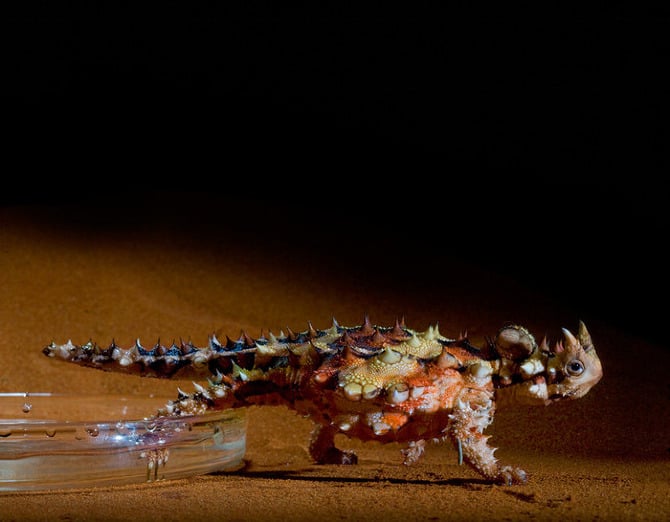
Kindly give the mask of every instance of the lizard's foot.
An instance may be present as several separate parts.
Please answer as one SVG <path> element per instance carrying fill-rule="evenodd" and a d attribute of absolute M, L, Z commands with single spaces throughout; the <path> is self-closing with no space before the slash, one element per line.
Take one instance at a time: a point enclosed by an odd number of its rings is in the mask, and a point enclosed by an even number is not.
<path fill-rule="evenodd" d="M 354 465 L 358 463 L 358 458 L 355 452 L 351 451 L 346 451 L 340 450 L 334 447 L 331 447 L 326 450 L 318 461 L 315 461 L 319 464 Z"/>
<path fill-rule="evenodd" d="M 499 474 L 495 482 L 502 485 L 506 485 L 525 484 L 527 481 L 527 475 L 525 471 L 519 468 L 514 468 L 510 466 L 503 466 L 500 470 Z"/>
<path fill-rule="evenodd" d="M 404 458 L 403 464 L 407 465 L 411 465 L 416 463 L 421 457 L 425 451 L 425 447 L 426 443 L 425 440 L 420 440 L 416 441 L 410 441 L 407 448 L 400 450 Z"/>
<path fill-rule="evenodd" d="M 314 428 L 309 448 L 309 451 L 312 458 L 317 464 L 327 464 L 350 465 L 357 464 L 358 460 L 356 454 L 352 451 L 343 451 L 335 447 L 334 438 L 336 431 L 333 427 L 320 425 Z"/>

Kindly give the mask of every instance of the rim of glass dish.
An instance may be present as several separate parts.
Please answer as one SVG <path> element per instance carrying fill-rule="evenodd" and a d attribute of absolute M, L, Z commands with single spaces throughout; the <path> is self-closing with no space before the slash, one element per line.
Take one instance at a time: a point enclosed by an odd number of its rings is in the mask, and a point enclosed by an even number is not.
<path fill-rule="evenodd" d="M 0 392 L 0 402 L 4 399 L 15 399 L 26 401 L 26 409 L 21 412 L 16 412 L 8 416 L 0 410 L 0 425 L 17 424 L 32 424 L 36 425 L 57 423 L 66 424 L 83 424 L 88 423 L 103 424 L 116 423 L 120 420 L 127 422 L 148 422 L 155 421 L 163 423 L 187 418 L 191 420 L 206 419 L 214 419 L 231 415 L 233 410 L 208 410 L 202 413 L 182 416 L 154 416 L 160 407 L 176 397 L 165 393 L 150 393 L 146 394 L 128 393 L 106 393 L 86 395 L 77 393 L 55 392 Z M 69 414 L 67 410 L 67 402 L 81 401 L 88 408 L 92 408 L 94 403 L 103 403 L 106 409 L 100 413 L 91 411 L 84 416 L 74 416 Z M 44 414 L 34 410 L 32 401 L 37 402 L 50 399 L 63 401 L 62 411 L 57 415 L 50 413 Z M 146 410 L 131 415 L 114 409 L 122 407 L 124 403 L 134 403 L 138 405 L 143 402 L 152 403 L 147 405 Z M 235 416 L 244 415 L 243 411 L 236 411 Z M 139 405 L 134 408 L 138 411 Z"/>
<path fill-rule="evenodd" d="M 231 471 L 243 468 L 246 445 L 246 417 L 244 408 L 207 411 L 192 415 L 154 417 L 158 405 L 169 399 L 164 393 L 153 394 L 113 393 L 90 395 L 74 393 L 31 392 L 0 392 L 0 429 L 0 496 L 10 492 L 137 484 L 186 477 L 216 471 Z M 126 415 L 117 405 L 133 401 L 137 403 Z M 22 412 L 22 401 L 34 401 L 34 409 Z M 110 408 L 95 414 L 95 404 L 102 401 Z M 53 402 L 42 409 L 38 403 L 52 400 L 64 403 Z M 72 401 L 72 414 L 68 413 L 68 401 Z"/>

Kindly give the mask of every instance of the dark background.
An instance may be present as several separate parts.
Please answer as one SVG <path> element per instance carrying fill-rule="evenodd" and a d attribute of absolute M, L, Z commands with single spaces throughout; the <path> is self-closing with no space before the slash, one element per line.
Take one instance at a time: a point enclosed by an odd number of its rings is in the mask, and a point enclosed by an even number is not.
<path fill-rule="evenodd" d="M 667 170 L 667 120 L 664 114 L 667 12 L 640 6 L 558 7 L 530 3 L 494 8 L 432 3 L 318 6 L 311 3 L 280 6 L 267 2 L 164 2 L 155 7 L 118 2 L 83 6 L 34 3 L 3 18 L 6 55 L 4 120 L 7 179 L 25 187 L 2 191 L 3 204 L 69 205 L 52 217 L 78 226 L 117 227 L 149 220 L 165 220 L 208 231 L 217 224 L 239 229 L 242 236 L 286 237 L 292 248 L 330 249 L 321 238 L 335 230 L 367 230 L 402 243 L 437 239 L 436 257 L 457 255 L 495 271 L 500 271 L 559 298 L 567 292 L 584 292 L 584 314 L 610 317 L 638 333 L 665 341 L 667 198 L 663 183 Z M 374 268 L 378 252 L 364 233 L 345 236 L 363 267 Z M 421 266 L 387 266 L 420 277 Z M 523 249 L 509 248 L 518 237 Z"/>
<path fill-rule="evenodd" d="M 319 5 L 307 2 L 281 6 L 271 2 L 165 2 L 159 4 L 109 3 L 56 5 L 36 2 L 4 17 L 5 53 L 6 127 L 25 164 L 40 160 L 82 171 L 111 172 L 118 177 L 129 168 L 150 175 L 167 170 L 231 177 L 240 171 L 261 170 L 269 179 L 277 172 L 304 172 L 335 183 L 353 171 L 389 184 L 389 174 L 431 175 L 449 182 L 486 168 L 543 177 L 596 176 L 607 182 L 616 170 L 636 183 L 639 176 L 667 165 L 665 120 L 660 106 L 665 94 L 664 70 L 668 17 L 665 10 L 631 6 L 565 7 L 527 3 L 494 7 L 455 3 L 413 2 L 411 6 L 382 3 Z"/>

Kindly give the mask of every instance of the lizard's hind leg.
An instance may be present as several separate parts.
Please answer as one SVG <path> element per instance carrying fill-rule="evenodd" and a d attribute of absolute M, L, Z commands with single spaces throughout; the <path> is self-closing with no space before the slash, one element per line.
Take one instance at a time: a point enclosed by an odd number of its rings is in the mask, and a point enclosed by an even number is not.
<path fill-rule="evenodd" d="M 337 432 L 337 430 L 329 426 L 317 425 L 312 433 L 309 449 L 310 455 L 317 464 L 340 464 L 344 465 L 357 464 L 358 459 L 355 453 L 351 451 L 343 451 L 335 447 L 334 438 Z"/>

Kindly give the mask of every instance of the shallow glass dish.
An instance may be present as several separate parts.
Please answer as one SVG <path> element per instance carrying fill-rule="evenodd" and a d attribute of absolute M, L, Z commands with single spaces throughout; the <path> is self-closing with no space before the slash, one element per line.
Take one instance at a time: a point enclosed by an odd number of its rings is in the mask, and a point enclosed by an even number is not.
<path fill-rule="evenodd" d="M 0 492 L 57 489 L 144 483 L 167 479 L 174 479 L 218 471 L 231 471 L 241 469 L 246 448 L 246 419 L 244 409 L 228 410 L 177 418 L 149 419 L 155 412 L 173 397 L 157 396 L 107 395 L 93 396 L 44 393 L 0 393 Z"/>

